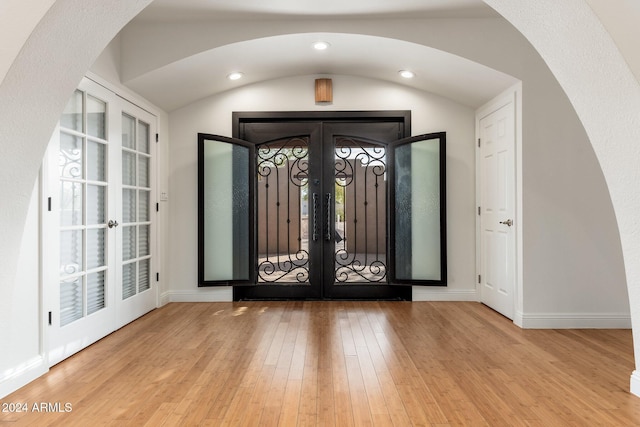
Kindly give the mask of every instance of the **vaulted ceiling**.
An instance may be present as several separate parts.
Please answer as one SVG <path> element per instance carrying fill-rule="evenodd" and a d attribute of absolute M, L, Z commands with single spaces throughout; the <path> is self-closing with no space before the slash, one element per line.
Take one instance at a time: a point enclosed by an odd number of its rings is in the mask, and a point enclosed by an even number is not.
<path fill-rule="evenodd" d="M 280 78 L 304 75 L 348 75 L 394 82 L 437 94 L 472 107 L 477 107 L 516 81 L 513 77 L 456 55 L 421 44 L 394 37 L 376 35 L 359 30 L 355 24 L 366 22 L 383 28 L 390 20 L 408 22 L 431 20 L 496 18 L 497 14 L 480 0 L 359 0 L 355 1 L 333 0 L 275 0 L 268 2 L 260 0 L 156 0 L 124 29 L 121 43 L 123 62 L 121 75 L 123 83 L 167 111 L 171 111 L 198 100 L 239 86 Z M 329 48 L 322 51 L 313 50 L 312 44 L 317 41 L 329 42 Z M 225 77 L 233 71 L 243 72 L 243 79 L 231 82 Z M 414 79 L 403 79 L 397 72 L 406 69 L 415 72 Z"/>

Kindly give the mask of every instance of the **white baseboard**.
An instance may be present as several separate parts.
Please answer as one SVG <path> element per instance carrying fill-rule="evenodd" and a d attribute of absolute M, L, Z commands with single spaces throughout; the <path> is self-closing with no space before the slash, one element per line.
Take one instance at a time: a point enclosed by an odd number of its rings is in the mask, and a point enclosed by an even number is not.
<path fill-rule="evenodd" d="M 631 329 L 631 319 L 630 314 L 626 313 L 516 313 L 514 323 L 519 326 L 526 329 Z"/>
<path fill-rule="evenodd" d="M 229 302 L 233 301 L 233 291 L 232 287 L 214 287 L 216 288 L 199 289 L 187 291 L 168 291 L 163 293 L 160 299 L 161 305 L 171 302 Z"/>
<path fill-rule="evenodd" d="M 0 374 L 0 399 L 10 394 L 49 371 L 46 361 L 46 359 L 42 354 L 27 361 L 12 369 L 6 371 Z"/>
<path fill-rule="evenodd" d="M 160 306 L 164 305 L 170 302 L 227 302 L 233 300 L 233 292 L 232 287 L 221 287 L 219 288 L 200 289 L 191 291 L 168 291 L 163 293 L 160 298 Z M 456 290 L 426 289 L 422 287 L 413 287 L 412 297 L 413 301 L 478 301 L 476 290 Z"/>
<path fill-rule="evenodd" d="M 524 315 L 521 311 L 515 310 L 514 316 L 513 319 L 513 323 L 517 326 L 521 328 L 524 328 L 523 323 L 523 319 Z"/>
<path fill-rule="evenodd" d="M 479 294 L 475 289 L 463 290 L 459 290 L 443 288 L 416 286 L 412 287 L 412 301 L 470 301 L 475 302 L 479 301 Z"/>
<path fill-rule="evenodd" d="M 630 393 L 636 396 L 640 397 L 640 373 L 636 370 L 634 370 L 630 378 Z"/>

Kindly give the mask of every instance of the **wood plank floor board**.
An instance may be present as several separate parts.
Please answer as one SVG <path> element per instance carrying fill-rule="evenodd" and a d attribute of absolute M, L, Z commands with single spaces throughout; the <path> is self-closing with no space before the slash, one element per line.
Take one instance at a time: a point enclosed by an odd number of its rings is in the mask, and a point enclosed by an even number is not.
<path fill-rule="evenodd" d="M 422 302 L 328 302 L 275 302 L 171 303 L 148 314 L 52 368 L 47 374 L 0 401 L 5 402 L 71 402 L 72 412 L 0 413 L 0 426 L 279 426 L 563 426 L 640 426 L 640 399 L 629 394 L 629 376 L 635 366 L 631 330 L 522 330 L 507 319 L 478 303 Z"/>

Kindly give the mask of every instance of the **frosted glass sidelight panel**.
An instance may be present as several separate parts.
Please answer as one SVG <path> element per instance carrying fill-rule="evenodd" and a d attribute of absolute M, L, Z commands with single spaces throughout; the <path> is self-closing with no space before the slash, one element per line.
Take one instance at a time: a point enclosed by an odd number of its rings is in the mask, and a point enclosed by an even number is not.
<path fill-rule="evenodd" d="M 83 185 L 79 183 L 60 181 L 60 226 L 69 226 L 82 225 L 83 221 L 82 215 L 83 213 Z"/>
<path fill-rule="evenodd" d="M 105 102 L 89 95 L 87 95 L 87 134 L 91 136 L 103 139 L 106 139 L 106 114 L 107 106 Z"/>
<path fill-rule="evenodd" d="M 87 225 L 105 224 L 106 220 L 106 187 L 97 185 L 93 185 L 87 184 L 87 204 L 86 208 L 87 214 Z"/>
<path fill-rule="evenodd" d="M 136 294 L 136 263 L 134 262 L 122 266 L 122 298 L 123 300 L 133 296 Z"/>
<path fill-rule="evenodd" d="M 441 205 L 440 139 L 426 139 L 399 146 L 395 152 L 395 277 L 401 280 L 409 280 L 442 281 Z"/>
<path fill-rule="evenodd" d="M 150 164 L 149 158 L 141 155 L 138 155 L 138 177 L 139 179 L 138 186 L 147 188 L 150 187 L 149 182 L 150 184 L 149 175 L 149 162 Z"/>
<path fill-rule="evenodd" d="M 60 275 L 65 276 L 72 275 L 81 272 L 83 269 L 83 232 L 80 230 L 72 230 L 68 231 L 61 231 L 60 236 Z"/>
<path fill-rule="evenodd" d="M 136 226 L 125 226 L 122 230 L 122 257 L 123 261 L 129 260 L 136 257 Z"/>
<path fill-rule="evenodd" d="M 139 273 L 138 284 L 139 292 L 142 292 L 150 288 L 150 260 L 146 259 L 139 262 Z"/>
<path fill-rule="evenodd" d="M 76 90 L 65 107 L 60 120 L 60 126 L 66 128 L 80 132 L 83 132 L 83 92 L 79 90 Z"/>
<path fill-rule="evenodd" d="M 105 271 L 99 271 L 101 272 L 92 273 L 87 275 L 87 316 L 104 308 L 105 308 Z"/>
<path fill-rule="evenodd" d="M 138 122 L 138 136 L 137 141 L 138 143 L 137 150 L 144 153 L 149 154 L 150 144 L 150 125 L 143 122 Z"/>
<path fill-rule="evenodd" d="M 136 119 L 126 114 L 122 114 L 122 146 L 131 149 L 135 149 L 136 133 Z"/>
<path fill-rule="evenodd" d="M 425 280 L 440 280 L 440 199 L 439 140 L 433 139 L 411 144 L 412 168 L 412 241 L 413 256 L 412 275 L 414 279 Z"/>
<path fill-rule="evenodd" d="M 123 223 L 132 223 L 136 222 L 136 190 L 130 189 L 123 189 L 122 208 L 122 219 Z"/>
<path fill-rule="evenodd" d="M 97 181 L 106 182 L 106 145 L 102 143 L 94 141 L 87 141 L 87 179 L 93 181 Z"/>
<path fill-rule="evenodd" d="M 135 153 L 124 151 L 122 153 L 122 185 L 136 186 L 136 157 Z"/>
<path fill-rule="evenodd" d="M 104 266 L 105 264 L 105 249 L 106 244 L 105 239 L 105 228 L 100 228 L 98 229 L 89 229 L 86 231 L 87 239 L 87 257 L 86 261 L 88 270 Z"/>
<path fill-rule="evenodd" d="M 63 132 L 60 132 L 60 144 L 59 163 L 60 177 L 67 178 L 81 179 L 83 176 L 83 138 Z"/>
<path fill-rule="evenodd" d="M 142 225 L 138 227 L 138 235 L 139 235 L 138 239 L 139 243 L 138 248 L 138 257 L 142 257 L 150 254 L 150 237 L 149 233 L 150 227 L 149 225 Z"/>
<path fill-rule="evenodd" d="M 139 205 L 138 215 L 139 215 L 138 222 L 146 222 L 150 221 L 150 192 L 145 190 L 140 190 L 138 193 L 139 197 L 138 201 Z"/>
<path fill-rule="evenodd" d="M 215 140 L 204 140 L 203 144 L 204 180 L 203 186 L 204 242 L 204 281 L 248 280 L 250 267 L 249 248 L 249 149 L 243 146 Z"/>
<path fill-rule="evenodd" d="M 83 277 L 76 277 L 70 279 L 61 281 L 60 286 L 60 326 L 64 326 L 83 317 Z"/>

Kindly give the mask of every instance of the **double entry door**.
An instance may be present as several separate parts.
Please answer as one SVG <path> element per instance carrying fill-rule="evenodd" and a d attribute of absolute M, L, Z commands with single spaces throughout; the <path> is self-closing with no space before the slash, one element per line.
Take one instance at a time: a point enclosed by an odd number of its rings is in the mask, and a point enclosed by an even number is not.
<path fill-rule="evenodd" d="M 156 118 L 89 79 L 84 79 L 69 101 L 49 145 L 44 167 L 46 209 L 43 217 L 46 248 L 44 258 L 46 285 L 45 309 L 49 324 L 49 363 L 53 365 L 156 307 L 157 295 L 155 277 L 154 164 Z"/>
<path fill-rule="evenodd" d="M 444 134 L 404 139 L 405 123 L 397 121 L 259 121 L 241 123 L 237 139 L 200 134 L 200 197 L 200 285 L 234 284 L 234 299 L 297 298 L 350 299 L 411 299 L 411 284 L 443 284 L 444 279 L 441 249 L 440 158 L 439 151 L 444 145 Z M 434 239 L 430 253 L 424 252 L 425 262 L 433 267 L 429 277 L 413 276 L 411 266 L 422 254 L 412 252 L 411 240 L 410 210 L 396 204 L 395 195 L 405 196 L 410 187 L 394 186 L 408 170 L 394 167 L 394 155 L 398 147 L 409 148 L 419 141 L 429 141 L 434 148 L 429 165 L 436 184 L 435 212 L 430 220 Z"/>

